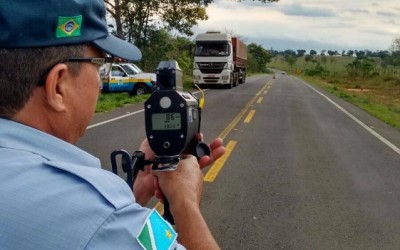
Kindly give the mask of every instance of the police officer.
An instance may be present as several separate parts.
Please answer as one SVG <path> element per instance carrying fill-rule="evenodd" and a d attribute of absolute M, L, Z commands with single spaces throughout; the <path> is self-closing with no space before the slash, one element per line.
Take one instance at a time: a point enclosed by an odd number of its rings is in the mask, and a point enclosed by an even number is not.
<path fill-rule="evenodd" d="M 100 160 L 73 145 L 83 134 L 93 115 L 99 92 L 99 71 L 101 66 L 111 60 L 107 56 L 119 57 L 128 60 L 140 60 L 141 52 L 133 45 L 108 34 L 103 0 L 0 0 L 0 249 L 181 249 L 185 247 L 192 249 L 219 249 L 203 218 L 199 208 L 202 188 L 202 173 L 199 166 L 206 166 L 225 152 L 221 140 L 216 138 L 211 145 L 212 157 L 202 157 L 199 162 L 191 155 L 180 161 L 177 171 L 160 173 L 140 172 L 134 187 L 134 196 L 122 179 L 100 168 Z M 160 197 L 162 193 L 170 202 L 170 208 L 176 224 L 175 231 L 156 211 L 143 207 L 155 193 Z M 153 155 L 145 140 L 140 147 L 149 157 Z"/>

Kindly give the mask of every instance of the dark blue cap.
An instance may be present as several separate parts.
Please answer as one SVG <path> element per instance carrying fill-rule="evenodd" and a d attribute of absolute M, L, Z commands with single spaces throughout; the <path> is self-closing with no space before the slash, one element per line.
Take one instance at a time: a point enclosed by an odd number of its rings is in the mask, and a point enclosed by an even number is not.
<path fill-rule="evenodd" d="M 108 54 L 128 60 L 135 61 L 140 60 L 142 55 L 139 49 L 132 44 L 109 34 L 106 19 L 106 12 L 105 5 L 103 0 L 0 0 L 0 48 L 21 48 L 44 47 L 90 43 L 97 47 Z"/>

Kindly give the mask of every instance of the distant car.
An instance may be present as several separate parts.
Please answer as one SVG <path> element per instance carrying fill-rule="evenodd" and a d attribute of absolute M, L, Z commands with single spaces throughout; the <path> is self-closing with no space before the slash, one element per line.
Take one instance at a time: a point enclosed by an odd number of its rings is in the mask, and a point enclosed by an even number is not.
<path fill-rule="evenodd" d="M 102 76 L 102 87 L 101 85 L 102 92 L 127 92 L 132 95 L 141 95 L 155 91 L 156 73 L 144 73 L 139 67 L 134 64 L 130 63 L 114 63 L 111 67 L 110 73 L 108 75 Z"/>

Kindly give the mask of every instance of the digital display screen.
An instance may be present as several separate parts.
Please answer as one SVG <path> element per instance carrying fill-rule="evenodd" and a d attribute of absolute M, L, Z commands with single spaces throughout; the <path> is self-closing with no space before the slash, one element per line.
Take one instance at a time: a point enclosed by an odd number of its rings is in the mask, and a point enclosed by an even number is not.
<path fill-rule="evenodd" d="M 154 113 L 156 114 L 152 114 L 152 130 L 177 130 L 181 129 L 181 114 L 179 113 Z"/>

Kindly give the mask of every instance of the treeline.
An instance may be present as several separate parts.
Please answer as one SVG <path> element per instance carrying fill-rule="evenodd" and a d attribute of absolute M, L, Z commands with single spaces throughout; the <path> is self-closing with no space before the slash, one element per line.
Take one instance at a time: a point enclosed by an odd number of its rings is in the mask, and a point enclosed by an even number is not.
<path fill-rule="evenodd" d="M 318 54 L 316 50 L 310 50 L 308 54 L 307 51 L 302 49 L 296 50 L 290 50 L 278 51 L 271 49 L 270 54 L 274 57 L 279 57 L 287 63 L 291 68 L 295 65 L 299 58 L 303 58 L 305 63 L 302 69 L 299 69 L 302 74 L 310 76 L 326 76 L 331 73 L 326 64 L 328 63 L 333 64 L 338 61 L 339 57 L 343 57 L 352 58 L 346 64 L 340 65 L 347 74 L 350 79 L 375 77 L 383 74 L 395 76 L 400 74 L 400 38 L 395 38 L 392 44 L 390 50 L 376 51 L 375 52 L 367 50 L 354 50 L 342 51 L 342 53 L 338 53 L 338 51 L 328 50 L 323 50 Z"/>
<path fill-rule="evenodd" d="M 290 49 L 282 51 L 272 50 L 271 48 L 270 53 L 275 56 L 278 55 L 291 55 L 295 56 L 300 57 L 307 55 L 316 56 L 316 55 L 327 56 L 345 56 L 366 57 L 378 57 L 383 58 L 391 55 L 393 52 L 386 50 L 373 51 L 367 50 L 347 50 L 349 51 L 343 50 L 340 54 L 336 49 L 335 51 L 331 50 L 323 50 L 319 53 L 315 50 L 311 49 L 307 54 L 307 50 L 302 49 L 296 50 L 290 50 Z"/>
<path fill-rule="evenodd" d="M 357 63 L 361 61 L 366 62 L 370 62 L 374 59 L 380 59 L 379 62 L 383 68 L 390 66 L 400 66 L 400 38 L 395 38 L 390 50 L 381 50 L 377 51 L 363 50 L 344 50 L 340 53 L 336 50 L 323 50 L 319 53 L 315 50 L 311 49 L 307 54 L 307 51 L 303 49 L 295 50 L 290 50 L 278 51 L 271 49 L 269 52 L 273 57 L 278 56 L 283 56 L 286 62 L 290 65 L 294 65 L 297 59 L 297 58 L 304 57 L 307 62 L 312 61 L 316 56 L 320 56 L 323 63 L 327 61 L 327 59 L 323 57 L 330 56 L 328 57 L 343 56 L 352 57 L 356 59 Z M 334 58 L 329 60 L 334 61 Z"/>

